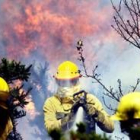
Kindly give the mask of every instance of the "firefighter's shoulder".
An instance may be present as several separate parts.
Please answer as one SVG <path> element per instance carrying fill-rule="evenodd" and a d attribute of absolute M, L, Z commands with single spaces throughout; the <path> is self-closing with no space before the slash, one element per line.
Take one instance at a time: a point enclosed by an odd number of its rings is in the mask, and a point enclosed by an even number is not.
<path fill-rule="evenodd" d="M 44 105 L 44 107 L 43 108 L 47 106 L 55 106 L 60 104 L 60 100 L 55 96 L 50 96 L 52 97 L 48 97 L 45 102 Z"/>
<path fill-rule="evenodd" d="M 102 105 L 98 98 L 93 94 L 89 93 L 87 93 L 87 102 L 97 105 L 101 107 L 102 107 Z"/>

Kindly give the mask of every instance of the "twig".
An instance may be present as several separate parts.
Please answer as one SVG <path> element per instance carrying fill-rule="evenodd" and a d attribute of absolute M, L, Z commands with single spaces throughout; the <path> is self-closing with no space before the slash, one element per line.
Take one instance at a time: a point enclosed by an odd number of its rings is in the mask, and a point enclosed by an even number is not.
<path fill-rule="evenodd" d="M 137 79 L 136 85 L 135 86 L 131 86 L 132 88 L 133 93 L 137 88 L 140 83 L 140 79 Z"/>

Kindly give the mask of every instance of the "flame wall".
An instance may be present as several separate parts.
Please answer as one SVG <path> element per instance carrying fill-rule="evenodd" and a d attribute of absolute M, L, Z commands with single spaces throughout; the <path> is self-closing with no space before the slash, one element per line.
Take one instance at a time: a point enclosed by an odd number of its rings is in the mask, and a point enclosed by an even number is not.
<path fill-rule="evenodd" d="M 47 0 L 42 1 L 36 0 L 32 1 L 26 0 L 10 1 L 6 0 L 1 2 L 0 7 L 0 32 L 1 30 L 0 39 L 0 45 L 2 51 L 0 52 L 1 56 L 0 57 L 7 57 L 11 59 L 21 60 L 26 59 L 31 59 L 31 57 L 38 56 L 42 59 L 47 60 L 52 63 L 56 63 L 56 61 L 62 61 L 66 59 L 75 59 L 76 50 L 75 47 L 77 40 L 81 39 L 86 40 L 92 37 L 94 41 L 95 40 L 99 40 L 102 42 L 108 40 L 112 35 L 110 26 L 110 22 L 112 13 L 111 7 L 107 5 L 101 5 L 101 1 L 94 1 L 90 0 L 86 1 L 76 0 L 78 1 L 58 0 L 60 1 L 54 0 L 55 1 Z M 90 48 L 94 46 L 86 44 Z"/>

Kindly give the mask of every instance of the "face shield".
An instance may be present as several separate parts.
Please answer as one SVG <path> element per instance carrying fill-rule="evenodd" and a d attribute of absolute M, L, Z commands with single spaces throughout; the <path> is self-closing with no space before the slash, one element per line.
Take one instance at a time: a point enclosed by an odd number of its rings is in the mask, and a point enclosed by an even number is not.
<path fill-rule="evenodd" d="M 56 79 L 56 84 L 57 82 L 58 86 L 63 87 L 71 87 L 75 86 L 79 83 L 79 79 L 77 77 L 76 79 L 66 80 L 60 80 Z"/>
<path fill-rule="evenodd" d="M 56 79 L 56 83 L 58 84 L 58 91 L 57 92 L 59 96 L 63 98 L 64 97 L 72 97 L 74 93 L 79 92 L 81 88 L 79 81 L 79 78 L 75 78 L 77 79 L 65 80 L 60 80 Z"/>

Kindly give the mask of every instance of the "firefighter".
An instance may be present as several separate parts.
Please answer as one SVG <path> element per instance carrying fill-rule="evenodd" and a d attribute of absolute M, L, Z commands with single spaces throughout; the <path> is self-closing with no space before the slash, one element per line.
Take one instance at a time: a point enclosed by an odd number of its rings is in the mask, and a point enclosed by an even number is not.
<path fill-rule="evenodd" d="M 131 140 L 139 140 L 139 137 L 140 131 L 138 131 L 133 132 L 135 131 L 133 130 L 136 130 L 138 127 L 139 129 L 140 130 L 140 92 L 131 92 L 127 94 L 126 94 L 121 98 L 119 103 L 115 114 L 111 116 L 111 119 L 115 121 L 119 121 L 120 123 L 120 127 L 122 132 L 129 136 Z"/>
<path fill-rule="evenodd" d="M 59 65 L 56 73 L 54 76 L 55 79 L 58 86 L 57 92 L 54 95 L 54 96 L 47 98 L 44 104 L 43 111 L 44 109 L 44 116 L 45 126 L 48 131 L 55 129 L 61 129 L 69 123 L 67 122 L 73 121 L 74 117 L 73 118 L 73 114 L 71 114 L 71 110 L 75 102 L 75 101 L 73 98 L 73 94 L 78 92 L 81 91 L 81 86 L 79 80 L 79 79 L 81 76 L 81 75 L 76 64 L 70 61 L 65 61 Z M 87 105 L 88 111 L 89 114 L 94 116 L 95 114 L 97 124 L 102 130 L 109 133 L 113 132 L 114 128 L 114 123 L 110 118 L 110 117 L 105 111 L 102 106 L 101 102 L 93 95 L 87 92 L 86 99 L 89 104 Z"/>
<path fill-rule="evenodd" d="M 13 126 L 11 120 L 9 116 L 10 116 L 9 113 L 8 109 L 7 104 L 6 102 L 9 97 L 9 87 L 5 80 L 4 79 L 0 77 L 0 140 L 6 140 L 8 135 L 9 135 L 12 130 Z"/>

